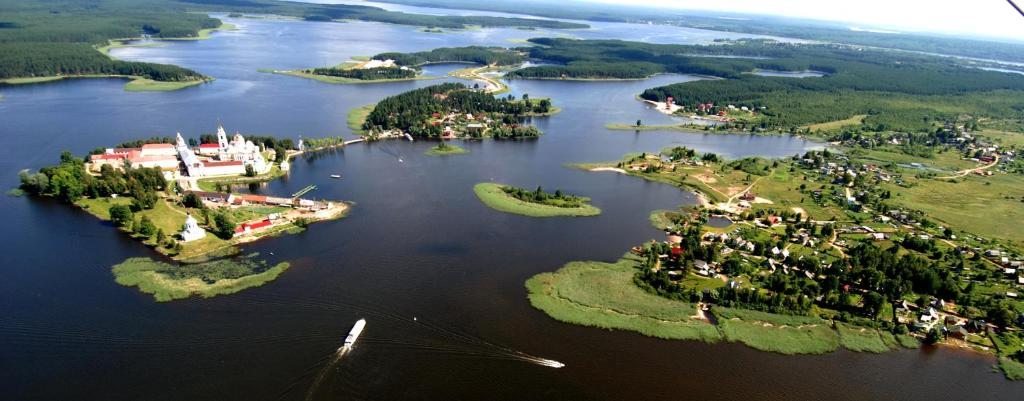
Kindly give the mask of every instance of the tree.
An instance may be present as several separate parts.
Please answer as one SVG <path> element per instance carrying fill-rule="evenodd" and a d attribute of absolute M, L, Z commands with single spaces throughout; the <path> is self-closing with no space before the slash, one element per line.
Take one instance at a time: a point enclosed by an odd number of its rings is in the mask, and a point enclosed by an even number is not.
<path fill-rule="evenodd" d="M 250 164 L 246 164 L 245 167 L 245 176 L 248 177 L 255 177 L 256 175 L 256 171 L 254 167 Z"/>
<path fill-rule="evenodd" d="M 134 218 L 131 209 L 126 205 L 117 204 L 110 207 L 109 212 L 111 220 L 115 225 L 122 228 L 126 228 L 132 223 Z"/>
<path fill-rule="evenodd" d="M 214 233 L 219 237 L 223 239 L 229 239 L 233 237 L 236 228 L 236 224 L 227 213 L 216 213 L 213 218 L 214 222 Z"/>
<path fill-rule="evenodd" d="M 154 190 L 146 188 L 141 183 L 135 182 L 131 187 L 129 193 L 132 198 L 133 198 L 132 205 L 135 210 L 136 211 L 152 209 L 155 205 L 157 200 L 157 196 Z"/>
<path fill-rule="evenodd" d="M 166 239 L 166 235 L 162 229 L 163 228 L 158 228 L 156 234 L 156 244 L 160 244 L 164 243 Z"/>
<path fill-rule="evenodd" d="M 863 302 L 863 308 L 866 314 L 874 319 L 881 310 L 884 300 L 881 294 L 874 291 L 870 291 L 864 295 Z"/>
<path fill-rule="evenodd" d="M 638 127 L 642 126 L 642 121 L 643 120 L 639 119 L 637 120 L 635 125 Z"/>
<path fill-rule="evenodd" d="M 152 221 L 148 216 L 143 216 L 140 221 L 139 227 L 136 231 L 141 235 L 147 238 L 151 237 L 157 232 L 157 228 Z"/>
<path fill-rule="evenodd" d="M 200 197 L 193 192 L 189 192 L 185 194 L 182 200 L 183 205 L 188 208 L 203 209 L 204 205 Z"/>

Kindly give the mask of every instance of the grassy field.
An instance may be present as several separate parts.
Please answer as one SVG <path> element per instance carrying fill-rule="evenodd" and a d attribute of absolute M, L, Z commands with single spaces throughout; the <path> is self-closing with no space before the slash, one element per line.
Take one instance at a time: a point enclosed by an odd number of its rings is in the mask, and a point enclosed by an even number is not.
<path fill-rule="evenodd" d="M 891 164 L 904 164 L 919 163 L 924 166 L 945 171 L 952 173 L 961 170 L 970 168 L 979 167 L 979 163 L 963 159 L 959 152 L 953 151 L 937 152 L 934 156 L 929 158 L 910 155 L 903 153 L 896 149 L 876 148 L 878 149 L 858 149 L 847 151 L 853 160 L 863 163 L 872 163 L 884 166 Z"/>
<path fill-rule="evenodd" d="M 170 237 L 180 232 L 186 218 L 187 213 L 191 212 L 201 220 L 197 211 L 193 210 L 188 211 L 161 199 L 156 202 L 153 209 L 143 211 L 135 213 L 136 221 L 145 216 L 151 219 L 157 228 L 163 230 L 166 235 Z M 235 252 L 222 252 L 232 247 L 230 242 L 219 238 L 211 234 L 201 239 L 184 244 L 181 253 L 172 255 L 175 259 L 180 260 L 190 259 L 218 251 L 228 254 Z M 131 204 L 132 199 L 128 197 L 120 197 L 115 199 L 107 198 L 84 198 L 76 202 L 77 206 L 100 219 L 106 221 L 110 221 L 109 208 L 116 204 L 127 205 Z M 153 238 L 143 239 L 139 238 L 145 243 L 161 253 L 171 255 L 172 251 L 162 247 L 158 247 Z"/>
<path fill-rule="evenodd" d="M 635 331 L 648 336 L 669 339 L 684 339 L 711 342 L 719 341 L 721 337 L 716 328 L 705 321 L 694 318 L 696 311 L 692 304 L 674 301 L 645 292 L 633 283 L 635 260 L 628 257 L 614 263 L 590 262 L 573 262 L 552 273 L 543 273 L 532 277 L 526 283 L 531 304 L 557 320 L 569 323 L 608 329 L 621 329 Z"/>
<path fill-rule="evenodd" d="M 359 135 L 363 135 L 364 133 L 362 126 L 368 116 L 373 110 L 377 104 L 369 104 L 363 106 L 351 109 L 347 115 L 347 124 L 353 134 Z"/>
<path fill-rule="evenodd" d="M 234 176 L 215 178 L 206 178 L 197 180 L 200 190 L 213 192 L 217 190 L 217 185 L 241 185 L 253 183 L 260 183 L 270 181 L 278 178 L 286 174 L 279 166 L 275 164 L 268 173 L 255 176 L 255 177 Z"/>
<path fill-rule="evenodd" d="M 469 153 L 469 151 L 463 148 L 456 145 L 449 144 L 445 144 L 443 148 L 441 145 L 435 146 L 426 151 L 425 154 L 429 156 L 435 156 L 456 155 Z"/>
<path fill-rule="evenodd" d="M 983 136 L 991 139 L 1005 147 L 1011 146 L 1024 147 L 1024 133 L 1006 131 L 990 129 L 986 129 L 979 132 Z"/>
<path fill-rule="evenodd" d="M 836 131 L 845 127 L 861 125 L 867 116 L 868 115 L 856 115 L 846 119 L 822 123 L 806 125 L 800 128 L 808 129 L 813 132 L 820 131 L 826 132 Z"/>
<path fill-rule="evenodd" d="M 173 91 L 205 83 L 210 81 L 204 80 L 176 81 L 177 82 L 163 81 L 156 81 L 144 78 L 136 78 L 125 84 L 124 91 L 135 92 Z"/>
<path fill-rule="evenodd" d="M 918 180 L 916 185 L 908 188 L 890 184 L 883 186 L 893 192 L 892 202 L 922 211 L 931 219 L 950 226 L 987 237 L 1011 241 L 1019 246 L 1024 245 L 1024 226 L 1017 223 L 1024 220 L 1024 208 L 1021 199 L 1024 186 L 1024 177 L 1017 175 L 998 174 L 988 177 L 982 177 L 971 175 L 955 180 Z"/>
<path fill-rule="evenodd" d="M 1002 371 L 1007 379 L 1012 380 L 1024 380 L 1024 363 L 1018 362 L 1006 357 L 999 357 L 999 367 Z"/>
<path fill-rule="evenodd" d="M 64 79 L 64 77 L 60 76 L 45 76 L 43 77 L 36 77 L 14 78 L 9 78 L 0 80 L 0 84 L 1 83 L 12 85 L 28 84 L 48 82 L 53 81 Z"/>
<path fill-rule="evenodd" d="M 647 292 L 635 285 L 633 280 L 639 260 L 634 256 L 628 255 L 615 263 L 589 262 L 571 262 L 555 272 L 537 274 L 526 282 L 530 304 L 557 320 L 569 323 L 600 328 L 630 330 L 649 336 L 667 339 L 698 340 L 708 342 L 726 341 L 739 342 L 756 349 L 785 354 L 818 354 L 831 352 L 841 347 L 860 352 L 884 352 L 901 346 L 910 347 L 916 345 L 916 340 L 899 338 L 875 329 L 850 326 L 840 323 L 838 329 L 833 329 L 831 322 L 816 317 L 784 315 L 741 309 L 715 307 L 711 310 L 717 320 L 717 326 L 699 318 L 693 304 L 669 299 Z"/>
<path fill-rule="evenodd" d="M 506 194 L 502 189 L 503 185 L 494 183 L 479 183 L 474 186 L 474 191 L 479 199 L 485 204 L 493 209 L 508 213 L 518 214 L 533 217 L 581 216 L 595 216 L 601 213 L 600 209 L 588 204 L 578 207 L 571 208 L 546 205 L 522 201 Z"/>
<path fill-rule="evenodd" d="M 224 260 L 200 264 L 176 266 L 146 258 L 131 258 L 111 268 L 117 283 L 124 286 L 137 287 L 143 293 L 152 294 L 157 302 L 165 302 L 197 295 L 204 298 L 235 293 L 248 288 L 260 286 L 275 279 L 289 267 L 289 263 L 280 263 L 269 268 L 265 263 L 248 260 Z"/>

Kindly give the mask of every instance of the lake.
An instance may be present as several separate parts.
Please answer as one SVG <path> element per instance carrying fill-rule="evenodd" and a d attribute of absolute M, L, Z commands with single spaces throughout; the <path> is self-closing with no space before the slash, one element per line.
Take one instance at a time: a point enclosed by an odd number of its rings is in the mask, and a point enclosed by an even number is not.
<path fill-rule="evenodd" d="M 648 223 L 649 212 L 695 202 L 690 192 L 613 173 L 590 173 L 565 166 L 571 163 L 615 160 L 629 152 L 652 152 L 676 144 L 728 156 L 790 156 L 822 145 L 793 137 L 605 130 L 607 122 L 664 124 L 676 121 L 633 98 L 645 88 L 698 78 L 661 74 L 643 82 L 510 81 L 513 94 L 552 98 L 562 113 L 532 120 L 546 134 L 537 140 L 463 142 L 469 154 L 442 158 L 422 155 L 434 143 L 397 141 L 363 144 L 297 159 L 288 177 L 253 189 L 259 192 L 289 194 L 314 183 L 313 198 L 354 200 L 356 206 L 347 218 L 313 225 L 301 234 L 261 241 L 245 247 L 273 261 L 291 261 L 293 267 L 272 283 L 229 296 L 162 303 L 114 282 L 109 267 L 129 257 L 153 255 L 148 249 L 83 212 L 49 201 L 7 196 L 0 198 L 0 221 L 5 222 L 0 287 L 0 392 L 6 399 L 147 400 L 461 399 L 644 400 L 711 399 L 739 400 L 990 399 L 1020 400 L 1024 384 L 1008 382 L 992 370 L 992 357 L 943 348 L 893 352 L 880 355 L 839 352 L 818 356 L 781 356 L 736 345 L 657 340 L 629 332 L 594 329 L 560 323 L 528 305 L 523 280 L 539 272 L 552 271 L 572 260 L 614 260 L 636 244 L 663 235 Z M 214 131 L 219 121 L 230 131 L 283 137 L 351 135 L 345 123 L 347 111 L 397 93 L 451 79 L 359 85 L 335 85 L 256 71 L 332 65 L 354 56 L 475 44 L 503 45 L 548 32 L 486 29 L 440 34 L 418 32 L 417 28 L 365 22 L 315 23 L 286 20 L 224 18 L 240 30 L 217 33 L 210 39 L 113 50 L 117 58 L 180 64 L 217 78 L 215 82 L 170 93 L 126 93 L 121 79 L 94 79 L 0 88 L 2 185 L 17 186 L 17 171 L 54 162 L 62 149 L 80 154 L 122 141 L 179 132 L 189 138 Z M 473 184 L 491 180 L 526 187 L 543 186 L 591 197 L 604 214 L 592 218 L 536 219 L 497 212 L 481 204 L 472 193 Z M 629 29 L 584 31 L 589 35 L 619 35 L 631 39 L 672 36 L 667 27 L 630 25 Z M 368 325 L 355 349 L 339 361 L 331 357 L 354 322 L 366 317 Z M 510 356 L 518 352 L 566 363 L 557 370 Z M 681 30 L 679 42 L 694 43 L 719 34 Z M 459 66 L 434 64 L 425 72 L 438 77 Z"/>

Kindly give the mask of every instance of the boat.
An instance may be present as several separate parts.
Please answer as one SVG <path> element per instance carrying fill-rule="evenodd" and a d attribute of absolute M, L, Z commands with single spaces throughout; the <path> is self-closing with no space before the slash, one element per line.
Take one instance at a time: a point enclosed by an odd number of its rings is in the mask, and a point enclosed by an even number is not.
<path fill-rule="evenodd" d="M 340 179 L 342 176 L 339 174 L 331 174 L 330 177 L 336 179 Z"/>
<path fill-rule="evenodd" d="M 359 319 L 354 325 L 346 337 L 344 341 L 343 346 L 338 349 L 339 352 L 343 351 L 352 347 L 365 327 L 366 323 L 365 319 Z"/>

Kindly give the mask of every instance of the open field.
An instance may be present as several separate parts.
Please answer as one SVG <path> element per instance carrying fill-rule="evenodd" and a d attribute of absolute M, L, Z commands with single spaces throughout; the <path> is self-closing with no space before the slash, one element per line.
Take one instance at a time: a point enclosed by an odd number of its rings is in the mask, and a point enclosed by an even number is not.
<path fill-rule="evenodd" d="M 855 115 L 849 118 L 829 122 L 806 125 L 800 128 L 807 129 L 813 132 L 818 131 L 822 131 L 827 132 L 832 131 L 836 131 L 845 127 L 852 126 L 856 126 L 862 124 L 867 115 Z"/>
<path fill-rule="evenodd" d="M 347 126 L 351 129 L 353 134 L 360 135 L 364 135 L 365 133 L 362 126 L 371 112 L 375 109 L 376 104 L 369 104 L 363 106 L 351 109 L 347 115 Z"/>
<path fill-rule="evenodd" d="M 717 343 L 721 338 L 716 328 L 705 321 L 694 318 L 696 311 L 692 304 L 674 301 L 645 292 L 633 283 L 635 261 L 627 257 L 615 263 L 589 262 L 573 262 L 552 273 L 543 273 L 532 277 L 526 283 L 531 304 L 556 319 L 564 322 L 608 329 L 624 329 L 659 338 L 698 340 Z"/>
<path fill-rule="evenodd" d="M 533 217 L 582 216 L 595 216 L 601 213 L 600 209 L 588 204 L 578 207 L 561 207 L 523 201 L 506 194 L 502 189 L 503 185 L 494 183 L 479 183 L 474 186 L 474 191 L 479 199 L 488 206 L 499 211 Z M 588 201 L 584 197 L 584 202 Z"/>
<path fill-rule="evenodd" d="M 176 266 L 146 258 L 129 258 L 111 269 L 117 283 L 124 286 L 137 287 L 141 292 L 151 294 L 158 303 L 198 295 L 204 298 L 235 293 L 248 288 L 260 286 L 275 279 L 290 266 L 287 262 L 268 267 L 264 264 L 247 260 L 224 260 L 200 264 Z"/>
<path fill-rule="evenodd" d="M 278 178 L 286 174 L 279 166 L 275 164 L 270 171 L 265 174 L 258 175 L 253 177 L 234 176 L 215 178 L 208 178 L 198 179 L 197 182 L 200 190 L 213 192 L 218 190 L 216 186 L 237 185 L 241 185 L 253 183 L 258 183 L 270 181 Z"/>
<path fill-rule="evenodd" d="M 633 255 L 627 255 L 615 263 L 593 262 L 571 262 L 554 272 L 535 275 L 526 282 L 531 305 L 559 321 L 587 326 L 635 331 L 644 335 L 667 339 L 697 340 L 707 342 L 727 341 L 739 342 L 756 349 L 785 354 L 818 354 L 831 352 L 841 347 L 860 352 L 884 352 L 900 346 L 911 347 L 917 341 L 912 338 L 897 338 L 888 333 L 840 324 L 838 330 L 832 328 L 832 323 L 816 317 L 777 314 L 733 308 L 714 307 L 711 312 L 717 317 L 718 327 L 700 318 L 693 304 L 669 299 L 645 291 L 636 285 L 633 280 L 639 260 Z"/>
<path fill-rule="evenodd" d="M 1021 200 L 1024 195 L 1021 191 L 1024 186 L 1024 177 L 1018 175 L 998 174 L 988 177 L 970 175 L 954 180 L 919 180 L 918 184 L 910 187 L 888 184 L 883 187 L 893 192 L 892 202 L 922 211 L 930 218 L 942 224 L 984 236 L 1010 241 L 1020 246 L 1024 243 L 1024 226 L 1017 223 L 1024 220 L 1024 208 Z"/>

